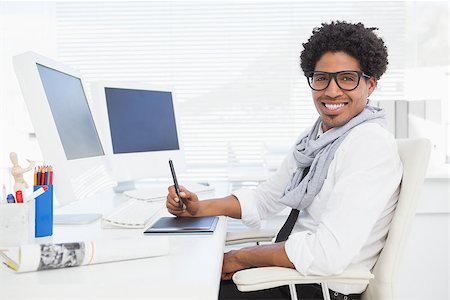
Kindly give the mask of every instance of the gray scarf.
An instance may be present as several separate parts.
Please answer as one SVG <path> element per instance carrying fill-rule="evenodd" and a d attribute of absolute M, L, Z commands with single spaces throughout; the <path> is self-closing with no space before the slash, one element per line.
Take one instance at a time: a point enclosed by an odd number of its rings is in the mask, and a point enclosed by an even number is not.
<path fill-rule="evenodd" d="M 297 169 L 290 183 L 286 186 L 284 194 L 280 202 L 290 207 L 300 210 L 309 206 L 312 202 L 315 196 L 319 193 L 326 178 L 327 172 L 337 150 L 350 131 L 355 127 L 366 122 L 375 122 L 385 126 L 385 115 L 384 110 L 376 107 L 366 106 L 362 112 L 353 118 L 343 126 L 333 128 L 325 132 L 317 140 L 317 134 L 322 123 L 319 117 L 310 131 L 306 135 L 300 136 L 296 144 L 293 154 L 297 164 Z M 301 180 L 303 171 L 307 166 L 311 167 L 309 173 Z"/>

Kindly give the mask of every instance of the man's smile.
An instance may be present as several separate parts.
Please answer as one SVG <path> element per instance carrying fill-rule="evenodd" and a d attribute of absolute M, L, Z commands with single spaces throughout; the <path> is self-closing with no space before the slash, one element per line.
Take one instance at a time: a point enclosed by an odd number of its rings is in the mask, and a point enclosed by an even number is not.
<path fill-rule="evenodd" d="M 349 103 L 348 101 L 347 101 L 326 100 L 321 101 L 321 109 L 324 115 L 336 115 L 341 113 L 346 107 Z"/>

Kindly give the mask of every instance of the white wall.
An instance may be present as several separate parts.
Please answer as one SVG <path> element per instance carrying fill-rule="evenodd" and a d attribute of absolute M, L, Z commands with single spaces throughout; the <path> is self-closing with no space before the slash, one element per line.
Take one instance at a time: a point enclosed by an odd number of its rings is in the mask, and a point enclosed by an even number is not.
<path fill-rule="evenodd" d="M 450 178 L 448 173 L 447 177 L 441 176 L 430 177 L 426 179 L 419 202 L 417 212 L 409 238 L 407 242 L 405 252 L 399 274 L 399 278 L 400 288 L 399 292 L 401 300 L 450 300 L 450 205 L 449 200 Z"/>
<path fill-rule="evenodd" d="M 54 4 L 39 2 L 0 2 L 0 119 L 0 182 L 10 184 L 10 176 L 7 176 L 7 169 L 10 165 L 9 154 L 12 150 L 18 153 L 20 161 L 27 165 L 25 158 L 37 160 L 43 160 L 34 138 L 29 137 L 32 127 L 13 69 L 11 57 L 20 53 L 31 50 L 39 52 L 49 56 L 55 56 L 56 50 L 54 36 L 55 27 L 53 15 L 54 11 Z M 30 172 L 26 177 L 31 178 Z"/>

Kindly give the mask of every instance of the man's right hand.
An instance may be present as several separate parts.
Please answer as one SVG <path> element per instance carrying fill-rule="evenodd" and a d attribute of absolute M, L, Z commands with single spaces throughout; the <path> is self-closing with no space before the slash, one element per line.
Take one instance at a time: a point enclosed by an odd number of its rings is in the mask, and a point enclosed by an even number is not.
<path fill-rule="evenodd" d="M 180 200 L 173 185 L 168 188 L 168 193 L 166 202 L 166 206 L 169 212 L 175 216 L 186 217 L 193 217 L 197 215 L 199 210 L 200 203 L 196 194 L 189 191 L 181 185 L 180 188 L 180 197 L 184 199 Z M 184 203 L 183 207 L 180 207 L 180 201 Z"/>

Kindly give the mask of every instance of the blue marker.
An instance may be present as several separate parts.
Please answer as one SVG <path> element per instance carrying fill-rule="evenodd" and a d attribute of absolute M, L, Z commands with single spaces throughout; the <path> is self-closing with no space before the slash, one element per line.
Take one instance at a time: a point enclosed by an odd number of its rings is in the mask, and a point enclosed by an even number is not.
<path fill-rule="evenodd" d="M 12 194 L 8 194 L 7 199 L 7 203 L 15 203 L 15 199 L 13 195 Z"/>

